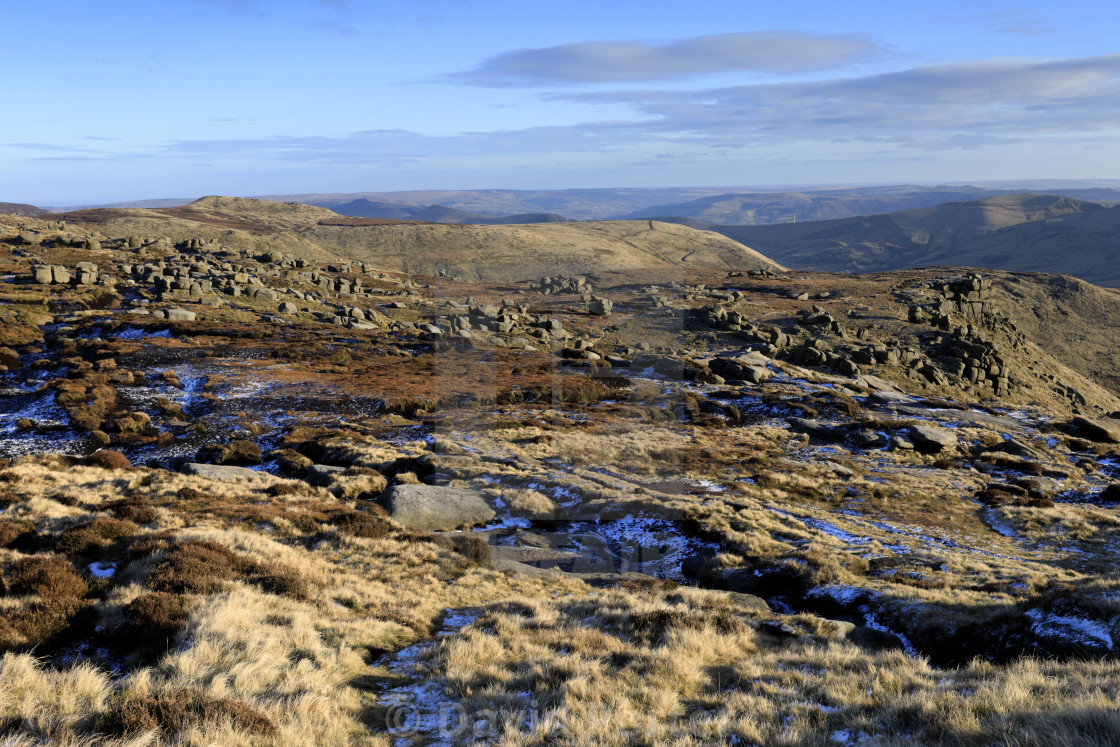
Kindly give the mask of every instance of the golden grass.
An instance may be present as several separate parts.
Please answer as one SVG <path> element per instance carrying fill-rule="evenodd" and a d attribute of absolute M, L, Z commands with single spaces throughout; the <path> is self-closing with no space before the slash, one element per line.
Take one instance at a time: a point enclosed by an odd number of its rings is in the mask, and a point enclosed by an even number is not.
<path fill-rule="evenodd" d="M 1049 663 L 1028 659 L 1000 668 L 980 661 L 954 670 L 938 670 L 898 652 L 870 654 L 849 644 L 821 638 L 808 623 L 801 634 L 780 641 L 769 634 L 764 619 L 728 609 L 726 599 L 715 593 L 685 590 L 649 597 L 605 591 L 576 601 L 524 600 L 495 607 L 460 634 L 443 639 L 430 654 L 431 673 L 448 679 L 467 714 L 485 714 L 491 719 L 464 728 L 463 736 L 494 736 L 497 744 L 627 745 L 637 743 L 686 745 L 741 742 L 763 744 L 836 744 L 839 731 L 878 744 L 946 743 L 963 745 L 1005 743 L 1109 744 L 1115 727 L 1120 665 L 1114 662 Z M 785 625 L 793 629 L 810 621 L 797 617 Z"/>

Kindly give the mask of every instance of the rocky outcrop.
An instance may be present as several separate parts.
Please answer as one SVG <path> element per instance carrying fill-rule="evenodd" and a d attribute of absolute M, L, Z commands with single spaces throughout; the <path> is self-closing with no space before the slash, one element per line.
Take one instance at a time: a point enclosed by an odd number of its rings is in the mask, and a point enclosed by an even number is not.
<path fill-rule="evenodd" d="M 539 285 L 530 287 L 547 295 L 563 293 L 576 294 L 592 293 L 592 288 L 584 277 L 567 277 L 561 276 L 556 278 L 545 276 L 540 279 Z"/>

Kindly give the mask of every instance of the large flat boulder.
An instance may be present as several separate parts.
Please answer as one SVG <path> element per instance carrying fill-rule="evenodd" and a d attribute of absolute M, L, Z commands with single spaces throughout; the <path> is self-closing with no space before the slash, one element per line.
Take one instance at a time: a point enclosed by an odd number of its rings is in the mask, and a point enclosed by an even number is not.
<path fill-rule="evenodd" d="M 791 417 L 786 419 L 792 429 L 807 434 L 816 439 L 831 443 L 842 443 L 846 438 L 849 432 L 845 428 L 824 423 L 818 420 L 813 420 L 796 417 Z"/>
<path fill-rule="evenodd" d="M 383 493 L 382 503 L 393 520 L 409 528 L 431 531 L 449 531 L 460 527 L 483 524 L 494 518 L 496 514 L 479 493 L 467 489 L 422 485 L 396 485 Z"/>
<path fill-rule="evenodd" d="M 909 435 L 910 440 L 919 451 L 936 452 L 958 446 L 958 438 L 952 431 L 939 426 L 924 424 L 910 426 Z"/>
<path fill-rule="evenodd" d="M 869 374 L 865 374 L 855 378 L 855 383 L 867 387 L 873 391 L 885 391 L 901 393 L 899 387 L 893 383 Z"/>
<path fill-rule="evenodd" d="M 185 474 L 216 479 L 254 479 L 260 477 L 262 473 L 248 468 L 242 467 L 196 463 L 185 463 L 179 467 L 179 471 Z"/>
<path fill-rule="evenodd" d="M 1120 443 L 1120 420 L 1108 418 L 1088 418 L 1079 416 L 1074 418 L 1074 423 L 1085 436 L 1091 440 L 1098 442 Z"/>

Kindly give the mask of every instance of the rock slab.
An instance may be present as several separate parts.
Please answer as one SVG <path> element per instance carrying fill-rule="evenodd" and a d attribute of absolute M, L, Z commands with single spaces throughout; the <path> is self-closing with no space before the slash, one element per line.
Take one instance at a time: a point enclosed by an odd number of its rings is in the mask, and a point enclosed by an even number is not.
<path fill-rule="evenodd" d="M 924 451 L 939 451 L 957 446 L 958 442 L 957 436 L 951 430 L 932 425 L 921 424 L 910 426 L 909 435 L 911 441 L 917 449 Z"/>
<path fill-rule="evenodd" d="M 393 520 L 409 528 L 430 531 L 449 531 L 460 527 L 486 523 L 495 517 L 495 513 L 479 493 L 467 489 L 422 485 L 396 485 L 382 495 L 382 503 Z"/>
<path fill-rule="evenodd" d="M 1085 436 L 1096 442 L 1103 442 L 1120 443 L 1120 420 L 1115 420 L 1108 418 L 1090 418 L 1078 416 L 1073 421 Z"/>
<path fill-rule="evenodd" d="M 195 463 L 185 463 L 178 469 L 184 474 L 192 475 L 221 480 L 230 479 L 254 479 L 260 477 L 262 473 L 248 468 L 232 466 Z"/>

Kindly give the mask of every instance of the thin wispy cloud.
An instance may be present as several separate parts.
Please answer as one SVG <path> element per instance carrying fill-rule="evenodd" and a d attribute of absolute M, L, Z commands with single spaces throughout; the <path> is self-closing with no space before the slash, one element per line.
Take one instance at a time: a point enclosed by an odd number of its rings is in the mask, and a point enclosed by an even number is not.
<path fill-rule="evenodd" d="M 62 144 L 41 143 L 35 142 L 13 142 L 11 143 L 0 143 L 0 147 L 17 149 L 21 150 L 72 153 L 99 153 L 103 151 Z"/>
<path fill-rule="evenodd" d="M 242 158 L 285 161 L 296 163 L 385 164 L 464 156 L 490 156 L 547 152 L 575 152 L 604 151 L 625 148 L 626 138 L 618 131 L 629 129 L 629 124 L 592 123 L 584 125 L 536 127 L 509 131 L 467 132 L 449 136 L 432 136 L 405 130 L 378 130 L 360 131 L 337 137 L 274 136 L 257 139 L 187 140 L 170 143 L 160 150 L 166 155 L 187 156 L 236 156 Z"/>
<path fill-rule="evenodd" d="M 982 3 L 977 5 L 977 12 L 970 15 L 942 18 L 943 21 L 959 24 L 977 25 L 999 33 L 1023 36 L 1039 36 L 1055 33 L 1055 29 L 1027 11 L 1024 7 L 1014 3 Z"/>
<path fill-rule="evenodd" d="M 644 131 L 721 145 L 805 140 L 885 142 L 918 148 L 975 146 L 1031 135 L 1104 131 L 1120 128 L 1120 55 L 1047 62 L 996 61 L 927 67 L 849 79 L 730 87 L 692 91 L 625 91 L 557 95 L 574 102 L 626 104 L 647 117 L 642 126 Z"/>
<path fill-rule="evenodd" d="M 312 16 L 312 20 L 303 20 L 297 21 L 311 28 L 342 36 L 351 37 L 359 36 L 360 32 L 353 22 L 359 14 L 359 8 L 353 0 L 300 0 L 299 5 Z M 264 0 L 188 0 L 199 5 L 222 8 L 235 15 L 253 17 L 266 17 L 276 6 Z M 291 20 L 296 23 L 294 15 Z"/>
<path fill-rule="evenodd" d="M 439 82 L 488 87 L 527 87 L 606 83 L 647 82 L 687 78 L 706 74 L 751 71 L 778 74 L 802 73 L 833 68 L 885 54 L 886 50 L 862 34 L 816 35 L 793 31 L 766 31 L 733 33 L 676 39 L 658 43 L 634 41 L 603 41 L 575 43 L 544 48 L 511 50 L 491 57 L 474 70 L 450 73 L 436 78 Z"/>
<path fill-rule="evenodd" d="M 714 88 L 686 91 L 650 90 L 551 95 L 574 102 L 622 104 L 636 112 L 632 119 L 434 136 L 402 129 L 365 130 L 336 136 L 275 135 L 261 138 L 178 140 L 137 153 L 106 154 L 105 159 L 235 159 L 241 162 L 280 162 L 299 165 L 386 166 L 454 159 L 601 153 L 615 158 L 624 153 L 723 153 L 730 157 L 764 153 L 775 147 L 811 143 L 838 148 L 851 144 L 883 154 L 946 150 L 973 150 L 1032 140 L 1075 143 L 1089 135 L 1104 137 L 1120 132 L 1120 54 L 1100 57 L 1046 62 L 990 61 L 926 67 L 854 78 Z M 18 144 L 49 151 L 48 144 Z"/>

